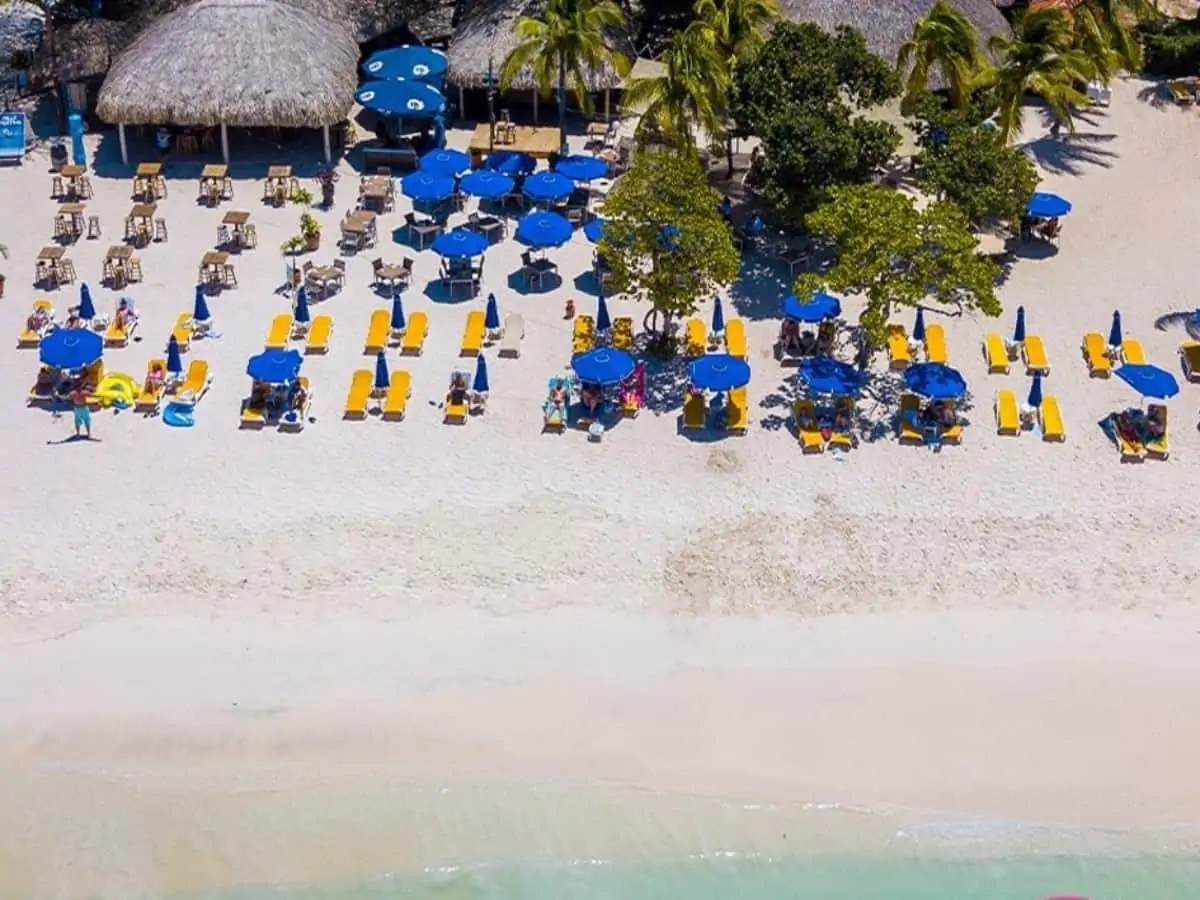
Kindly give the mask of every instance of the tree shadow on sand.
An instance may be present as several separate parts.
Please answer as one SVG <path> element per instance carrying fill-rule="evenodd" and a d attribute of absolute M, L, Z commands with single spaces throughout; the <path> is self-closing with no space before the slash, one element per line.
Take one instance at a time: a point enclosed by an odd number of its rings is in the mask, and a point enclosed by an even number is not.
<path fill-rule="evenodd" d="M 775 256 L 763 253 L 749 253 L 744 255 L 739 273 L 730 288 L 731 302 L 741 317 L 753 321 L 758 321 L 781 317 L 781 299 L 792 291 L 792 280 L 786 263 Z"/>
<path fill-rule="evenodd" d="M 1168 85 L 1167 79 L 1152 82 L 1139 89 L 1136 94 L 1137 99 L 1154 109 L 1163 112 L 1175 110 L 1187 111 L 1186 107 L 1181 107 L 1171 94 Z"/>
<path fill-rule="evenodd" d="M 688 380 L 688 360 L 678 357 L 667 360 L 660 359 L 651 354 L 643 352 L 638 356 L 645 361 L 646 367 L 645 391 L 643 404 L 645 408 L 656 414 L 670 413 L 681 409 Z"/>
<path fill-rule="evenodd" d="M 1103 145 L 1115 140 L 1116 135 L 1111 133 L 1078 133 L 1069 137 L 1044 137 L 1023 145 L 1023 149 L 1043 168 L 1050 173 L 1076 175 L 1082 174 L 1089 167 L 1110 168 L 1119 154 Z"/>

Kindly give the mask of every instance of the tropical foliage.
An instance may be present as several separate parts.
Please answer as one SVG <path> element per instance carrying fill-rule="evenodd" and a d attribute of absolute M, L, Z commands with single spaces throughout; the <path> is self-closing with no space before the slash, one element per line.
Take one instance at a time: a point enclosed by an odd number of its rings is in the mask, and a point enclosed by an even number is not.
<path fill-rule="evenodd" d="M 917 99 L 926 91 L 931 74 L 936 71 L 941 75 L 952 105 L 957 108 L 965 106 L 980 72 L 986 68 L 987 61 L 980 47 L 977 32 L 969 20 L 946 0 L 938 0 L 927 15 L 917 20 L 910 37 L 900 48 L 897 65 L 902 74 L 907 73 L 903 95 L 902 112 L 910 116 Z"/>

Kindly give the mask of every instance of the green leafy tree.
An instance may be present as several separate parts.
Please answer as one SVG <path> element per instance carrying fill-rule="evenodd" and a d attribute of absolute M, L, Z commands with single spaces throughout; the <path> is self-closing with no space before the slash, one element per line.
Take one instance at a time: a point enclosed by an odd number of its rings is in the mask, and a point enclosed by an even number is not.
<path fill-rule="evenodd" d="M 844 26 L 829 34 L 811 23 L 798 24 L 782 22 L 755 56 L 737 68 L 733 98 L 733 114 L 740 134 L 760 137 L 764 155 L 752 177 L 758 194 L 780 218 L 797 221 L 823 201 L 829 189 L 837 184 L 865 182 L 891 157 L 901 138 L 893 126 L 859 117 L 856 109 L 877 105 L 897 95 L 899 86 L 894 69 L 870 52 L 861 33 Z"/>
<path fill-rule="evenodd" d="M 1136 25 L 1140 22 L 1151 21 L 1161 17 L 1151 0 L 1083 0 L 1070 11 L 1076 37 L 1075 46 L 1091 59 L 1096 68 L 1096 76 L 1107 83 L 1121 70 L 1138 73 L 1143 67 L 1143 49 L 1136 32 Z"/>
<path fill-rule="evenodd" d="M 561 152 L 567 153 L 566 128 L 567 90 L 569 85 L 581 108 L 590 114 L 593 101 L 587 87 L 586 74 L 609 65 L 623 76 L 628 73 L 631 64 L 626 56 L 608 46 L 607 35 L 625 26 L 625 15 L 613 0 L 549 0 L 541 17 L 519 16 L 514 23 L 513 32 L 518 42 L 502 63 L 499 74 L 502 89 L 508 89 L 521 70 L 530 67 L 537 90 L 544 96 L 549 96 L 557 85 Z"/>
<path fill-rule="evenodd" d="M 652 128 L 674 146 L 694 145 L 697 127 L 709 135 L 719 134 L 723 128 L 723 114 L 728 90 L 723 63 L 716 46 L 713 32 L 704 22 L 695 21 L 685 29 L 675 32 L 660 61 L 663 65 L 660 73 L 650 77 L 634 79 L 625 92 L 623 103 L 628 108 L 642 111 L 641 127 Z"/>
<path fill-rule="evenodd" d="M 695 313 L 698 301 L 735 280 L 741 263 L 718 207 L 719 196 L 708 184 L 694 149 L 645 148 L 636 154 L 630 170 L 617 181 L 604 206 L 608 222 L 598 249 L 611 267 L 614 290 L 652 304 L 645 318 L 645 329 L 656 334 L 658 344 L 664 347 L 674 319 Z"/>
<path fill-rule="evenodd" d="M 916 101 L 927 89 L 930 76 L 935 70 L 941 75 L 953 106 L 960 109 L 966 105 L 975 81 L 987 65 L 975 28 L 962 12 L 944 0 L 938 0 L 926 15 L 915 22 L 910 38 L 901 45 L 896 66 L 902 73 L 907 72 L 901 111 L 906 115 L 911 115 Z"/>
<path fill-rule="evenodd" d="M 888 321 L 897 308 L 937 302 L 997 317 L 1002 311 L 994 289 L 1001 270 L 994 262 L 977 252 L 977 241 L 963 212 L 953 203 L 937 201 L 919 211 L 909 197 L 879 185 L 847 185 L 832 189 L 830 200 L 807 218 L 810 231 L 835 243 L 837 258 L 833 266 L 825 273 L 804 273 L 795 284 L 796 294 L 805 295 L 821 289 L 862 295 L 867 304 L 859 320 L 872 346 L 883 345 Z"/>

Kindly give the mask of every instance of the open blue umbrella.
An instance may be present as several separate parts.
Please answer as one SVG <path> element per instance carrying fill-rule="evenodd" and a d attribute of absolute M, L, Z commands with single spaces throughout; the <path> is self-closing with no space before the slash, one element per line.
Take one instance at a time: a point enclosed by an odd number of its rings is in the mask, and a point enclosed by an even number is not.
<path fill-rule="evenodd" d="M 476 358 L 476 368 L 472 385 L 472 390 L 477 393 L 486 393 L 490 390 L 489 383 L 488 370 L 485 356 L 481 353 Z"/>
<path fill-rule="evenodd" d="M 378 391 L 386 391 L 390 385 L 390 375 L 385 351 L 381 350 L 377 352 L 376 359 L 374 382 L 374 388 Z"/>
<path fill-rule="evenodd" d="M 166 366 L 168 374 L 177 375 L 182 375 L 183 369 L 180 347 L 177 339 L 173 333 L 169 338 L 166 350 Z"/>
<path fill-rule="evenodd" d="M 526 179 L 523 189 L 525 195 L 536 202 L 560 202 L 569 198 L 575 187 L 574 182 L 569 178 L 556 172 L 543 171 L 532 175 Z"/>
<path fill-rule="evenodd" d="M 1108 340 L 1109 347 L 1120 347 L 1122 343 L 1122 329 L 1121 316 L 1119 310 L 1115 310 L 1113 314 Z"/>
<path fill-rule="evenodd" d="M 751 377 L 751 370 L 749 365 L 744 359 L 726 354 L 706 354 L 693 362 L 689 369 L 689 379 L 692 384 L 701 389 L 721 392 L 730 390 L 747 384 Z"/>
<path fill-rule="evenodd" d="M 924 342 L 926 330 L 923 311 L 923 307 L 918 306 L 912 332 L 912 340 L 918 342 Z"/>
<path fill-rule="evenodd" d="M 608 173 L 608 165 L 605 161 L 593 156 L 583 155 L 572 155 L 561 158 L 555 167 L 554 171 L 574 181 L 588 181 L 605 177 Z"/>
<path fill-rule="evenodd" d="M 193 314 L 193 319 L 197 322 L 207 322 L 211 320 L 211 314 L 207 304 L 205 289 L 204 285 L 198 284 L 195 291 Z"/>
<path fill-rule="evenodd" d="M 597 332 L 604 333 L 611 330 L 612 324 L 605 296 L 602 287 L 598 297 L 597 312 L 595 326 Z"/>
<path fill-rule="evenodd" d="M 453 149 L 434 149 L 422 155 L 419 161 L 419 171 L 449 177 L 456 177 L 470 169 L 470 158 L 466 153 Z"/>
<path fill-rule="evenodd" d="M 605 227 L 607 220 L 600 218 L 594 218 L 585 225 L 583 230 L 586 237 L 591 243 L 599 243 L 603 236 Z"/>
<path fill-rule="evenodd" d="M 500 150 L 489 154 L 483 165 L 484 169 L 507 175 L 520 175 L 532 173 L 536 169 L 537 161 L 530 155 L 515 151 Z"/>
<path fill-rule="evenodd" d="M 1146 364 L 1127 364 L 1118 368 L 1115 374 L 1143 396 L 1155 399 L 1168 399 L 1179 393 L 1179 386 L 1175 377 L 1169 372 L 1157 366 Z"/>
<path fill-rule="evenodd" d="M 384 80 L 398 79 L 428 82 L 439 86 L 448 68 L 448 58 L 443 52 L 431 47 L 416 45 L 403 45 L 376 52 L 369 57 L 362 68 L 369 78 Z"/>
<path fill-rule="evenodd" d="M 485 169 L 480 169 L 469 172 L 460 179 L 459 186 L 460 190 L 466 194 L 485 199 L 495 199 L 512 192 L 515 186 L 514 180 L 507 175 Z"/>
<path fill-rule="evenodd" d="M 393 287 L 392 300 L 391 320 L 390 324 L 393 331 L 402 331 L 406 329 L 406 319 L 403 307 L 402 296 L 400 292 Z"/>
<path fill-rule="evenodd" d="M 488 238 L 482 233 L 464 228 L 458 228 L 438 235 L 431 244 L 433 251 L 442 257 L 455 258 L 473 257 L 483 254 L 488 247 Z"/>
<path fill-rule="evenodd" d="M 303 363 L 303 358 L 298 350 L 268 350 L 249 359 L 246 372 L 254 381 L 267 384 L 287 384 L 295 380 Z"/>
<path fill-rule="evenodd" d="M 444 200 L 455 192 L 454 178 L 444 176 L 440 176 L 427 172 L 418 171 L 403 178 L 401 182 L 402 193 L 413 200 L 433 202 Z"/>
<path fill-rule="evenodd" d="M 501 328 L 501 324 L 497 299 L 494 293 L 490 293 L 487 300 L 485 315 L 485 328 L 490 331 L 497 331 Z"/>
<path fill-rule="evenodd" d="M 42 339 L 39 346 L 40 361 L 45 365 L 60 369 L 80 369 L 92 364 L 103 355 L 103 339 L 101 335 L 91 330 L 79 328 L 61 328 L 52 332 Z"/>
<path fill-rule="evenodd" d="M 309 307 L 306 287 L 302 285 L 298 290 L 294 305 L 293 316 L 294 320 L 298 323 L 307 323 L 311 321 L 311 316 Z"/>
<path fill-rule="evenodd" d="M 931 399 L 955 399 L 965 395 L 967 387 L 963 376 L 956 370 L 946 365 L 938 363 L 922 363 L 909 366 L 904 372 L 904 380 L 908 388 L 913 392 Z"/>
<path fill-rule="evenodd" d="M 1028 406 L 1035 409 L 1042 405 L 1043 393 L 1042 377 L 1041 373 L 1036 373 L 1033 377 L 1031 386 L 1027 401 Z"/>
<path fill-rule="evenodd" d="M 794 295 L 790 295 L 784 298 L 782 305 L 783 313 L 786 318 L 805 323 L 816 323 L 829 319 L 835 318 L 841 314 L 840 302 L 837 298 L 823 292 L 818 292 L 806 301 L 802 302 Z"/>
<path fill-rule="evenodd" d="M 519 221 L 516 231 L 516 240 L 535 248 L 544 248 L 561 246 L 569 241 L 573 233 L 571 222 L 561 215 L 553 212 L 534 212 L 526 215 Z"/>
<path fill-rule="evenodd" d="M 441 112 L 445 105 L 445 99 L 441 92 L 434 87 L 421 81 L 392 80 L 366 82 L 355 94 L 355 100 L 364 107 L 380 114 L 412 118 L 431 118 Z"/>
<path fill-rule="evenodd" d="M 622 383 L 634 371 L 636 363 L 633 357 L 627 352 L 608 348 L 600 348 L 575 356 L 572 361 L 572 367 L 581 381 L 601 385 Z"/>
<path fill-rule="evenodd" d="M 1026 211 L 1029 216 L 1040 218 L 1055 218 L 1067 215 L 1072 209 L 1071 203 L 1056 194 L 1050 193 L 1035 192 L 1028 203 Z"/>
<path fill-rule="evenodd" d="M 1013 344 L 1020 344 L 1025 341 L 1026 333 L 1026 324 L 1025 309 L 1023 305 L 1018 307 L 1016 317 L 1012 340 Z"/>
<path fill-rule="evenodd" d="M 808 390 L 816 394 L 843 396 L 853 394 L 861 388 L 865 381 L 865 375 L 853 366 L 828 356 L 804 358 L 799 369 L 801 378 Z"/>
<path fill-rule="evenodd" d="M 96 318 L 96 310 L 91 296 L 89 286 L 85 283 L 80 284 L 80 292 L 79 317 L 85 321 L 89 321 Z"/>
<path fill-rule="evenodd" d="M 721 299 L 718 295 L 715 299 L 711 322 L 711 333 L 718 334 L 725 332 L 725 323 L 723 309 L 723 304 Z"/>

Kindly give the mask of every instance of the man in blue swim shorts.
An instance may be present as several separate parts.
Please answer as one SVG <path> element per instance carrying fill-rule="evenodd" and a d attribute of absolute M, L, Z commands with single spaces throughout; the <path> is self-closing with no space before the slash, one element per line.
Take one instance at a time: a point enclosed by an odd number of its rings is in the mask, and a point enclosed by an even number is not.
<path fill-rule="evenodd" d="M 73 408 L 75 433 L 78 437 L 82 428 L 85 432 L 87 437 L 91 438 L 91 416 L 88 404 L 88 395 L 81 382 L 77 382 L 73 387 L 69 398 Z"/>

